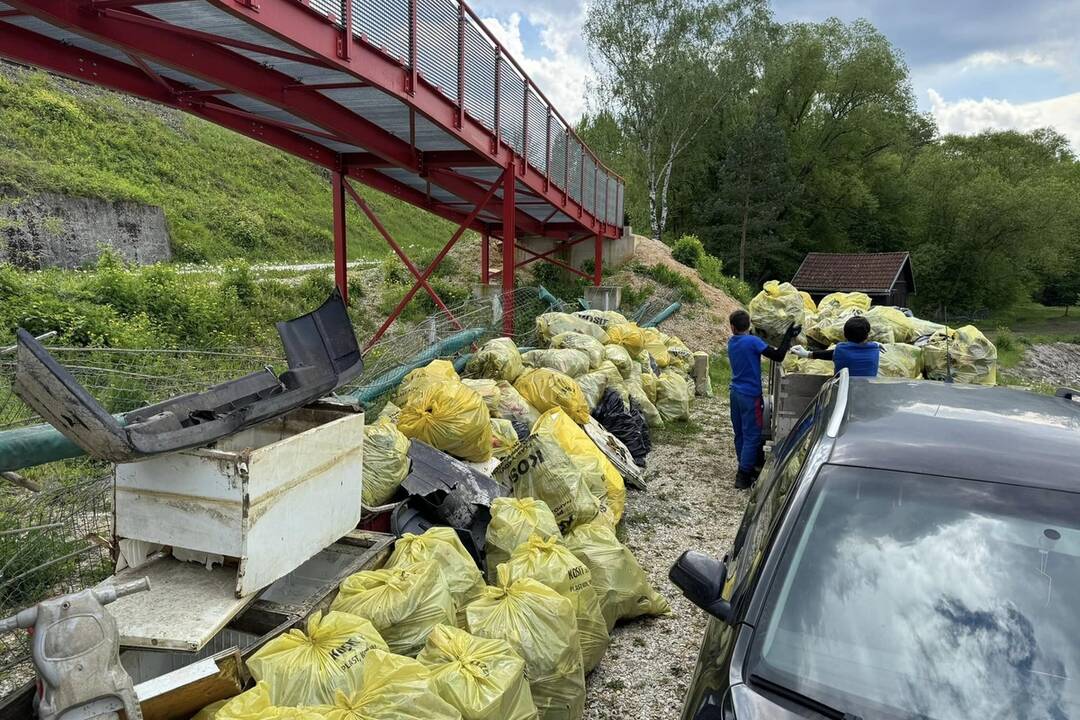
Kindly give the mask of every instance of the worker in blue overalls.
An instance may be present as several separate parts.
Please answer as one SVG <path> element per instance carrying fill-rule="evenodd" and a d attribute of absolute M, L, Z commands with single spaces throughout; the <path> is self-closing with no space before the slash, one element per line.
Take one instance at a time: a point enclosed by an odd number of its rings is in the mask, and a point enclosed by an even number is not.
<path fill-rule="evenodd" d="M 810 351 L 800 346 L 792 347 L 791 352 L 798 357 L 832 361 L 836 372 L 847 369 L 851 377 L 876 377 L 878 373 L 881 347 L 878 343 L 868 341 L 871 328 L 869 321 L 864 316 L 855 316 L 846 321 L 843 329 L 845 341 L 839 343 L 832 349 L 817 351 Z"/>
<path fill-rule="evenodd" d="M 794 325 L 788 328 L 779 347 L 772 347 L 762 339 L 750 333 L 751 319 L 746 310 L 737 310 L 730 315 L 729 319 L 732 335 L 728 342 L 728 358 L 732 373 L 730 388 L 730 409 L 739 468 L 734 483 L 737 490 L 751 487 L 764 462 L 763 441 L 763 399 L 761 357 L 765 356 L 777 362 L 782 362 L 792 341 L 802 329 Z"/>

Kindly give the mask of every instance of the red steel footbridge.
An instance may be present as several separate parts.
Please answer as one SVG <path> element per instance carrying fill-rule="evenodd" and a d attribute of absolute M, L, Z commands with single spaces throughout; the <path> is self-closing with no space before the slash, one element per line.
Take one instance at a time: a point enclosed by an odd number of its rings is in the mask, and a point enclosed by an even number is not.
<path fill-rule="evenodd" d="M 356 203 L 413 275 L 414 285 L 371 340 L 376 342 L 415 294 L 423 289 L 452 321 L 454 317 L 428 281 L 431 273 L 468 229 L 483 235 L 480 281 L 487 284 L 495 273 L 488 252 L 494 238 L 501 243 L 500 281 L 504 297 L 504 323 L 513 322 L 514 269 L 536 261 L 551 262 L 579 275 L 586 273 L 555 257 L 578 243 L 594 243 L 593 283 L 600 284 L 604 240 L 622 233 L 624 183 L 601 163 L 468 6 L 458 0 L 0 0 L 0 57 L 177 108 L 322 166 L 330 173 L 333 190 L 335 280 L 347 298 L 345 206 L 350 200 Z M 456 223 L 458 228 L 428 267 L 420 269 L 394 239 L 356 187 L 359 182 Z M 546 238 L 546 250 L 529 249 L 529 238 Z"/>

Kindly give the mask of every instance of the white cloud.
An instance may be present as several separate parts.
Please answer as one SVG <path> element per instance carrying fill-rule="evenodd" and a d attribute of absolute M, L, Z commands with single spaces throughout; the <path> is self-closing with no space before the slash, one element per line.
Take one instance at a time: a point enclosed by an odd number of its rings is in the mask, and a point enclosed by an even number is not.
<path fill-rule="evenodd" d="M 1013 103 L 1006 100 L 987 98 L 981 100 L 967 99 L 948 101 L 932 88 L 928 90 L 932 113 L 942 134 L 973 134 L 986 130 L 1012 130 L 1028 131 L 1042 127 L 1052 127 L 1068 137 L 1076 149 L 1080 151 L 1080 92 L 1046 100 L 1024 103 Z"/>
<path fill-rule="evenodd" d="M 538 57 L 526 54 L 521 32 L 521 13 L 514 12 L 504 22 L 494 17 L 482 20 L 560 113 L 571 123 L 576 123 L 585 109 L 586 84 L 591 70 L 580 43 L 580 29 L 568 33 L 566 28 L 576 22 L 580 28 L 580 18 L 559 17 L 548 11 L 541 10 L 528 15 L 529 22 L 539 28 L 544 54 Z"/>
<path fill-rule="evenodd" d="M 1025 50 L 1020 52 L 985 51 L 976 53 L 961 61 L 961 70 L 965 72 L 972 70 L 1016 64 L 1024 66 L 1054 68 L 1062 65 L 1059 53 L 1030 50 Z"/>

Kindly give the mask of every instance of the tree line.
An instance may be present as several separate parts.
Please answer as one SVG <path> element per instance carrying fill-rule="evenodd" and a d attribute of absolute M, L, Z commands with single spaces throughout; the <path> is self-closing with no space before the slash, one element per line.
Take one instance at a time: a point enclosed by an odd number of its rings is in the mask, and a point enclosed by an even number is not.
<path fill-rule="evenodd" d="M 579 129 L 585 140 L 627 180 L 627 220 L 654 238 L 669 240 L 690 232 L 701 238 L 707 251 L 723 259 L 726 271 L 755 284 L 770 278 L 790 279 L 807 251 L 846 252 L 911 251 L 916 275 L 918 307 L 926 312 L 1000 309 L 1030 297 L 1055 305 L 1074 304 L 1080 294 L 1080 164 L 1066 137 L 1050 128 L 1029 132 L 989 132 L 967 137 L 939 134 L 932 117 L 918 110 L 907 67 L 899 51 L 869 22 L 776 23 L 765 0 L 593 0 L 584 29 L 598 78 Z"/>

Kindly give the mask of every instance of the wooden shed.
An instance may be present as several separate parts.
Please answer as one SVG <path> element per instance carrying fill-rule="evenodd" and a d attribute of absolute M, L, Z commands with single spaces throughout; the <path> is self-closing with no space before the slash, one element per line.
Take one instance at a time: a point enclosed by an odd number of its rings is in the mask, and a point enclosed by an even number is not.
<path fill-rule="evenodd" d="M 870 296 L 875 304 L 907 306 L 910 295 L 916 292 L 909 252 L 869 253 L 813 253 L 806 256 L 791 282 L 800 290 L 808 292 L 816 301 L 833 292 L 862 292 Z"/>

